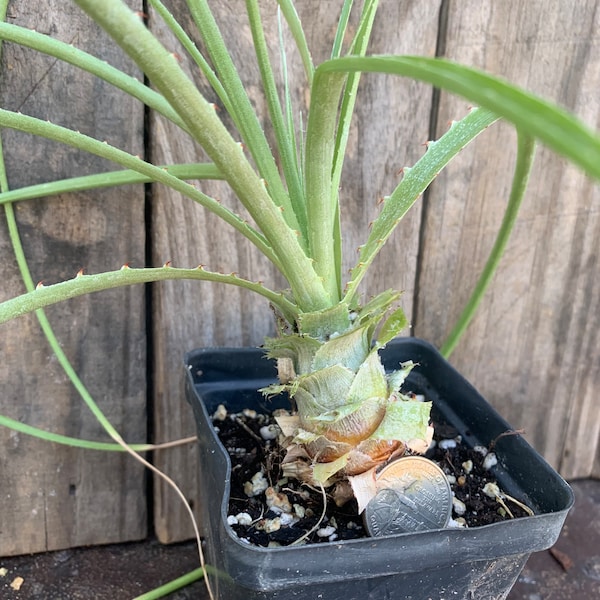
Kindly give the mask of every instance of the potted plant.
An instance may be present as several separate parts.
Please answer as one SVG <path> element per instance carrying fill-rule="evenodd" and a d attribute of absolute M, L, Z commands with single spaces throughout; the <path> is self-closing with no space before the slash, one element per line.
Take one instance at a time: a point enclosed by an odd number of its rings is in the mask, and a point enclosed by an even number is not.
<path fill-rule="evenodd" d="M 516 125 L 519 135 L 519 150 L 510 202 L 498 240 L 476 291 L 448 347 L 452 347 L 469 320 L 497 264 L 525 189 L 536 137 L 594 176 L 600 176 L 600 140 L 564 111 L 484 73 L 443 60 L 409 56 L 366 56 L 377 3 L 365 1 L 352 36 L 347 28 L 352 2 L 343 1 L 332 59 L 314 66 L 292 1 L 278 2 L 303 59 L 311 98 L 303 135 L 291 116 L 288 81 L 283 81 L 283 101 L 273 73 L 256 0 L 246 3 L 276 147 L 274 155 L 205 0 L 189 2 L 190 12 L 205 46 L 206 58 L 159 1 L 150 2 L 197 62 L 233 125 L 233 134 L 224 125 L 221 115 L 184 73 L 173 56 L 146 28 L 141 17 L 119 0 L 75 0 L 134 60 L 154 87 L 150 89 L 95 59 L 34 33 L 7 24 L 0 33 L 3 39 L 17 41 L 71 62 L 120 87 L 169 119 L 203 148 L 211 162 L 202 165 L 161 167 L 81 134 L 16 112 L 0 110 L 0 125 L 46 137 L 112 160 L 126 171 L 63 184 L 62 189 L 149 180 L 167 185 L 212 211 L 263 253 L 286 281 L 285 290 L 273 289 L 237 275 L 214 272 L 202 267 L 123 268 L 117 271 L 90 275 L 82 273 L 72 280 L 36 289 L 0 304 L 0 322 L 78 295 L 125 285 L 171 279 L 191 279 L 226 283 L 253 291 L 268 300 L 277 315 L 279 337 L 264 341 L 268 355 L 288 367 L 277 390 L 289 393 L 297 404 L 299 419 L 293 441 L 305 447 L 313 480 L 322 485 L 333 477 L 357 476 L 389 460 L 406 441 L 426 438 L 430 404 L 413 402 L 399 391 L 415 362 L 445 374 L 445 379 L 466 386 L 430 348 L 389 344 L 407 325 L 397 291 L 386 291 L 371 299 L 361 298 L 359 285 L 394 228 L 431 182 L 461 149 L 501 116 Z M 530 518 L 535 532 L 541 534 L 553 518 L 552 531 L 524 548 L 510 542 L 499 544 L 494 532 L 487 546 L 504 546 L 497 557 L 488 553 L 479 566 L 501 582 L 499 590 L 492 590 L 490 579 L 468 565 L 482 548 L 475 545 L 457 575 L 450 575 L 454 557 L 445 562 L 432 552 L 453 540 L 467 547 L 472 543 L 471 533 L 438 531 L 411 535 L 418 549 L 409 553 L 434 569 L 424 576 L 387 559 L 409 540 L 404 535 L 332 545 L 323 549 L 246 549 L 224 522 L 225 495 L 212 507 L 212 541 L 220 537 L 233 549 L 211 548 L 209 562 L 220 572 L 235 558 L 237 573 L 215 578 L 224 597 L 269 597 L 303 593 L 294 588 L 296 576 L 284 576 L 291 564 L 300 566 L 327 598 L 347 596 L 337 580 L 351 568 L 365 593 L 384 595 L 413 577 L 424 582 L 412 597 L 450 590 L 468 597 L 476 581 L 491 594 L 505 594 L 530 552 L 548 546 L 557 535 L 572 498 L 557 476 L 535 459 L 545 481 L 552 480 L 553 501 L 532 498 L 532 504 L 547 512 Z M 364 242 L 348 281 L 342 279 L 339 185 L 359 79 L 363 71 L 415 78 L 461 95 L 479 105 L 432 144 L 386 199 Z M 481 417 L 482 401 L 473 391 L 467 413 L 455 420 L 450 406 L 444 416 L 466 432 L 477 429 L 478 418 L 493 423 L 494 434 L 476 433 L 475 438 L 488 445 L 507 426 L 495 415 Z M 187 182 L 191 179 L 225 179 L 251 218 L 252 224 Z M 222 383 L 216 375 L 205 382 L 192 377 L 217 359 L 203 352 L 189 357 L 189 394 L 207 384 Z M 354 562 L 328 577 L 320 556 L 331 550 L 366 561 L 368 576 Z M 423 371 L 413 371 L 413 382 L 441 407 L 452 394 L 444 383 L 418 381 Z M 272 367 L 254 355 L 249 384 L 233 386 L 244 389 L 273 378 Z M 506 465 L 527 446 L 516 438 L 506 445 Z M 208 444 L 202 455 L 214 454 L 206 420 L 198 436 Z M 255 577 L 255 588 L 247 588 L 236 580 L 245 569 Z M 531 480 L 530 470 L 506 477 L 506 482 Z M 223 481 L 204 460 L 210 481 Z M 207 406 L 193 404 L 198 417 L 207 416 Z M 266 575 L 266 563 L 276 563 L 276 577 Z M 508 533 L 516 539 L 520 525 L 510 524 Z M 221 373 L 239 380 L 237 369 L 230 373 L 220 365 Z M 91 403 L 113 437 L 119 437 Z M 215 450 L 220 470 L 227 460 Z M 307 597 L 315 597 L 315 587 L 306 588 Z"/>

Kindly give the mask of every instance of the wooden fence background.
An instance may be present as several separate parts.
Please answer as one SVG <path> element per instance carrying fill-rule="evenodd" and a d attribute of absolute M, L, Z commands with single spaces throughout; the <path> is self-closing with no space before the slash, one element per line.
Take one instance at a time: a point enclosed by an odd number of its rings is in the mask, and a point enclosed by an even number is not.
<path fill-rule="evenodd" d="M 600 476 L 600 363 L 599 188 L 546 149 L 540 147 L 526 200 L 495 282 L 452 360 L 514 426 L 527 430 L 527 439 L 567 478 Z M 104 411 L 129 442 L 172 440 L 194 434 L 191 413 L 182 395 L 182 354 L 195 346 L 256 345 L 274 329 L 265 303 L 238 289 L 186 282 L 153 286 L 149 315 L 143 287 L 121 289 L 72 301 L 46 310 L 65 352 Z M 435 55 L 437 49 L 446 56 L 494 72 L 568 107 L 594 128 L 600 124 L 600 2 L 596 0 L 506 0 L 492 3 L 475 0 L 381 0 L 371 52 Z M 152 527 L 165 543 L 188 537 L 191 529 L 177 498 L 126 456 L 71 449 L 0 429 L 0 556 L 144 538 Z M 200 264 L 271 282 L 275 273 L 250 248 L 199 207 L 158 186 L 148 196 L 142 185 L 124 189 L 75 194 L 20 204 L 14 207 L 33 280 L 50 283 L 72 277 L 81 267 L 91 273 L 119 267 L 122 263 L 189 266 Z M 435 184 L 387 246 L 364 290 L 368 294 L 391 286 L 405 290 L 404 307 L 412 317 L 413 333 L 440 345 L 463 305 L 493 242 L 508 195 L 515 154 L 515 134 L 502 123 L 483 134 Z M 362 101 L 351 136 L 348 165 L 343 180 L 344 226 L 347 232 L 345 264 L 350 265 L 376 211 L 376 201 L 397 183 L 401 167 L 411 165 L 422 153 L 433 126 L 438 136 L 452 119 L 465 115 L 468 103 L 410 81 L 370 75 L 362 82 Z M 66 125 L 162 163 L 196 159 L 199 150 L 182 141 L 162 119 L 149 114 L 123 94 L 55 60 L 7 43 L 3 49 L 0 79 L 0 105 Z M 0 328 L 0 413 L 60 433 L 92 439 L 106 438 L 73 389 L 47 345 L 33 315 Z M 11 188 L 107 169 L 103 161 L 4 129 L 2 135 Z M 68 0 L 47 0 L 43 10 L 32 0 L 9 3 L 8 21 L 34 28 L 96 54 L 131 73 L 137 71 Z M 242 0 L 213 3 L 253 100 L 263 110 Z M 297 0 L 316 62 L 328 57 L 339 1 Z M 154 462 L 177 480 L 192 504 L 196 496 L 196 447 L 192 445 L 154 454 Z M 4 212 L 0 213 L 0 300 L 23 290 L 9 243 Z M 263 0 L 264 18 L 275 48 L 277 37 L 275 2 Z M 215 185 L 202 187 L 228 204 L 233 201 Z M 187 64 L 176 43 L 165 33 L 166 44 Z M 148 25 L 156 32 L 165 28 L 151 12 Z M 169 3 L 177 14 L 185 15 L 183 0 Z M 296 57 L 290 55 L 292 73 L 301 70 Z M 131 7 L 142 10 L 142 0 L 130 0 Z M 304 91 L 298 86 L 296 97 L 305 103 Z"/>

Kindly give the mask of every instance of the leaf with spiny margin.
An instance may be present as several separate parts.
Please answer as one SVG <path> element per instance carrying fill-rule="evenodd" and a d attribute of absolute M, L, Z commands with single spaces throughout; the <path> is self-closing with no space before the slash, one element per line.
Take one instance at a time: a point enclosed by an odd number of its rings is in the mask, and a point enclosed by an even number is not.
<path fill-rule="evenodd" d="M 380 293 L 358 310 L 359 314 L 358 318 L 361 323 L 366 319 L 372 320 L 373 318 L 377 318 L 385 313 L 393 303 L 399 300 L 401 293 L 394 290 L 390 289 Z"/>
<path fill-rule="evenodd" d="M 334 409 L 343 404 L 348 395 L 355 373 L 340 365 L 332 366 L 297 378 L 297 388 L 292 396 L 297 404 L 298 412 L 302 420 L 311 419 L 323 413 Z"/>
<path fill-rule="evenodd" d="M 351 325 L 350 312 L 348 304 L 341 302 L 332 307 L 319 311 L 307 313 L 300 313 L 297 320 L 300 333 L 308 335 L 312 337 L 323 341 L 335 333 L 342 334 L 348 330 Z"/>
<path fill-rule="evenodd" d="M 397 308 L 385 321 L 382 326 L 377 337 L 377 343 L 379 348 L 384 347 L 387 343 L 393 339 L 404 329 L 408 326 L 408 320 L 402 308 Z"/>
<path fill-rule="evenodd" d="M 316 353 L 313 363 L 313 369 L 317 371 L 333 365 L 340 364 L 356 373 L 368 355 L 369 351 L 369 343 L 367 327 L 361 326 L 354 329 L 349 332 L 333 338 L 324 343 Z"/>
<path fill-rule="evenodd" d="M 386 397 L 373 397 L 357 402 L 344 404 L 331 411 L 324 413 L 313 418 L 310 429 L 320 432 L 333 442 L 347 444 L 353 447 L 372 434 L 378 426 L 385 414 L 386 402 Z"/>
<path fill-rule="evenodd" d="M 391 307 L 400 297 L 401 293 L 393 290 L 387 290 L 374 298 L 358 311 L 357 326 L 367 327 L 367 334 L 370 347 L 373 341 L 375 333 L 379 324 Z"/>
<path fill-rule="evenodd" d="M 318 350 L 322 343 L 315 339 L 308 336 L 302 335 L 291 334 L 276 338 L 265 338 L 264 344 L 267 358 L 288 358 L 292 360 L 294 364 L 294 369 L 297 375 L 309 373 L 312 369 L 312 365 L 315 353 Z"/>
<path fill-rule="evenodd" d="M 427 429 L 431 407 L 431 402 L 422 402 L 411 400 L 397 400 L 390 403 L 387 408 L 385 416 L 379 426 L 371 436 L 372 439 L 393 440 L 398 440 L 403 442 L 407 442 L 414 439 L 426 439 Z"/>
<path fill-rule="evenodd" d="M 325 423 L 334 423 L 346 418 L 352 414 L 360 410 L 365 404 L 362 400 L 357 402 L 347 403 L 341 404 L 337 407 L 329 411 L 326 411 L 312 418 L 313 421 L 317 421 Z"/>
<path fill-rule="evenodd" d="M 369 355 L 360 367 L 352 383 L 347 400 L 350 402 L 360 401 L 372 397 L 387 398 L 389 394 L 388 391 L 388 384 L 385 372 L 378 353 L 375 349 Z"/>
<path fill-rule="evenodd" d="M 387 377 L 390 395 L 396 392 L 398 392 L 409 374 L 416 365 L 413 361 L 407 361 L 401 364 L 401 369 L 396 370 L 388 374 Z"/>

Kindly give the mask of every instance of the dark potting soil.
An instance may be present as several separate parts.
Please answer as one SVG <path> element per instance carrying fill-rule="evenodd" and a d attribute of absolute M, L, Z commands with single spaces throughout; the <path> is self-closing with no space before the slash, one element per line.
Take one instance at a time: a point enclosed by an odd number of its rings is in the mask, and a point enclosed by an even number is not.
<path fill-rule="evenodd" d="M 368 536 L 358 512 L 356 500 L 352 499 L 340 507 L 335 504 L 330 493 L 325 489 L 326 507 L 324 516 L 324 492 L 289 478 L 283 478 L 281 464 L 285 451 L 278 444 L 274 435 L 274 421 L 272 416 L 249 411 L 233 415 L 223 413 L 213 421 L 221 441 L 229 453 L 232 464 L 231 489 L 229 508 L 229 523 L 240 539 L 259 546 L 285 546 L 294 543 L 316 543 L 363 538 Z M 448 477 L 455 499 L 450 527 L 475 527 L 503 520 L 526 516 L 526 511 L 500 491 L 500 498 L 495 497 L 488 484 L 497 484 L 488 466 L 495 460 L 494 453 L 481 447 L 473 449 L 465 445 L 451 426 L 434 424 L 436 432 L 434 438 L 435 442 L 426 455 L 443 469 Z"/>

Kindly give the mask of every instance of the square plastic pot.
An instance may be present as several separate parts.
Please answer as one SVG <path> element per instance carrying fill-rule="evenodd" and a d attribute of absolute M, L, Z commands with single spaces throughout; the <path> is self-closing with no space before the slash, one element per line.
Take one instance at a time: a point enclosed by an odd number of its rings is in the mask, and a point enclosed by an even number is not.
<path fill-rule="evenodd" d="M 186 393 L 196 417 L 200 451 L 200 476 L 202 525 L 206 539 L 206 560 L 212 567 L 212 580 L 218 598 L 225 600 L 278 599 L 335 600 L 368 599 L 499 600 L 506 597 L 531 553 L 549 548 L 557 539 L 574 497 L 569 486 L 521 436 L 513 435 L 500 438 L 494 448 L 499 460 L 494 473 L 505 492 L 523 501 L 534 510 L 535 516 L 511 520 L 475 528 L 438 530 L 294 547 L 266 548 L 252 546 L 240 540 L 227 524 L 231 467 L 228 455 L 215 433 L 209 417 L 223 403 L 231 413 L 248 407 L 264 413 L 278 407 L 255 391 L 276 379 L 275 365 L 264 357 L 260 349 L 221 349 L 197 349 L 186 355 L 187 378 Z M 402 338 L 390 343 L 381 353 L 385 368 L 392 369 L 408 359 L 418 363 L 404 387 L 433 401 L 435 420 L 449 422 L 458 430 L 467 444 L 487 446 L 503 432 L 512 429 L 482 397 L 430 344 L 414 338 Z"/>

